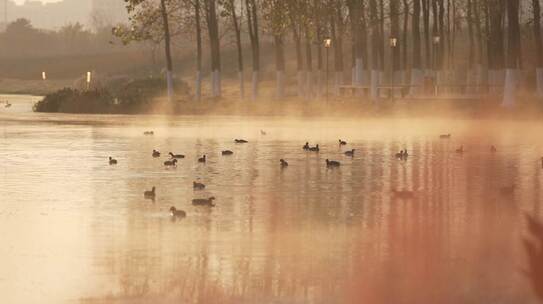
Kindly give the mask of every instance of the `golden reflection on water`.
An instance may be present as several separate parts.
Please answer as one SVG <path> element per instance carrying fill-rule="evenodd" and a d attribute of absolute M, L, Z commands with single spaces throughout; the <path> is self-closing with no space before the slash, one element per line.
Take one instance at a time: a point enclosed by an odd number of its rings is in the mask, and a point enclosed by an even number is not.
<path fill-rule="evenodd" d="M 14 113 L 0 112 L 0 231 L 3 235 L 0 250 L 0 295 L 5 303 L 411 303 L 535 303 L 535 296 L 521 270 L 526 263 L 521 241 L 526 232 L 523 211 L 540 216 L 542 171 L 539 161 L 543 147 L 537 140 L 541 124 L 473 121 L 373 120 L 360 121 L 323 119 L 298 120 L 281 118 L 122 116 L 36 115 L 14 102 Z M 162 168 L 164 159 L 152 159 L 151 150 L 187 154 L 174 171 Z M 192 207 L 191 198 L 217 196 L 216 209 Z M 336 140 L 345 138 L 357 151 L 353 159 L 344 156 Z M 305 153 L 301 148 L 305 141 L 322 145 L 320 154 Z M 170 205 L 186 211 L 187 218 L 173 221 L 169 216 Z M 397 161 L 392 155 L 406 147 L 411 155 L 408 161 Z M 343 161 L 341 169 L 325 169 L 325 158 Z M 157 186 L 156 202 L 143 199 L 143 191 Z M 208 186 L 204 192 L 194 192 L 191 181 L 200 180 Z M 233 145 L 233 138 L 248 138 L 249 145 Z M 208 154 L 208 164 L 202 165 L 195 161 L 201 154 Z M 116 167 L 107 166 L 108 155 L 120 160 Z M 453 133 L 452 140 L 439 140 L 439 133 Z M 467 148 L 463 156 L 453 152 L 462 143 Z M 290 167 L 281 170 L 278 159 L 287 159 Z M 515 184 L 515 193 L 502 193 L 501 189 Z M 219 156 L 224 148 L 236 152 L 230 157 Z M 154 129 L 154 137 L 143 137 L 143 130 Z M 499 150 L 494 155 L 488 151 L 493 143 Z M 412 191 L 405 198 L 393 192 Z M 267 130 L 268 136 L 262 136 L 259 129 Z"/>

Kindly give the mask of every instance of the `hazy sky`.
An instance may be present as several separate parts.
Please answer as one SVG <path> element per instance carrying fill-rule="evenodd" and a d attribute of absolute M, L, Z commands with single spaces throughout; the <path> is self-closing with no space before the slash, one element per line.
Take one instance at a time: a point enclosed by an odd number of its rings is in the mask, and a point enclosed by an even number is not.
<path fill-rule="evenodd" d="M 40 0 L 43 2 L 57 2 L 62 0 Z M 14 0 L 16 3 L 21 4 L 25 2 L 25 0 Z"/>

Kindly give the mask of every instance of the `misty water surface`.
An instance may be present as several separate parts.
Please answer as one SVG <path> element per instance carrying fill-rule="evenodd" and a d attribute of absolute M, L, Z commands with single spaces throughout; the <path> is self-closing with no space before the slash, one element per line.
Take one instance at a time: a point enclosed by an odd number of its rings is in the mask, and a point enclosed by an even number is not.
<path fill-rule="evenodd" d="M 537 303 L 523 271 L 526 264 L 521 239 L 526 235 L 524 212 L 540 215 L 543 145 L 539 139 L 543 128 L 540 123 L 480 121 L 367 120 L 212 117 L 121 116 L 33 114 L 28 98 L 12 97 L 13 107 L 0 109 L 0 298 L 7 303 Z M 168 151 L 187 155 L 175 169 L 166 170 L 162 165 Z M 191 206 L 191 198 L 217 196 L 215 209 Z M 187 211 L 187 218 L 174 221 L 168 216 L 170 205 Z M 306 140 L 322 147 L 320 154 L 306 152 L 301 149 Z M 143 199 L 143 191 L 157 186 L 156 202 Z M 407 161 L 396 160 L 393 154 L 406 147 L 411 155 Z M 326 158 L 342 161 L 340 169 L 327 169 L 324 164 Z M 205 192 L 192 189 L 194 179 L 207 184 Z M 394 191 L 411 190 L 414 197 L 394 195 Z M 357 149 L 353 160 L 342 154 L 349 148 Z M 151 158 L 153 148 L 164 152 L 160 160 Z M 234 145 L 233 138 L 247 138 L 250 144 Z M 285 158 L 291 165 L 282 171 L 278 159 Z M 454 133 L 451 140 L 439 140 L 440 133 Z M 205 153 L 209 160 L 204 166 L 195 160 Z M 221 157 L 220 150 L 234 150 L 234 156 Z M 109 155 L 119 160 L 118 166 L 108 166 Z M 466 151 L 462 156 L 454 152 L 462 143 Z M 347 147 L 339 148 L 338 138 L 349 141 Z M 143 136 L 144 130 L 155 130 L 155 136 Z M 498 153 L 489 152 L 490 145 L 496 145 Z M 513 194 L 506 189 L 515 184 Z"/>

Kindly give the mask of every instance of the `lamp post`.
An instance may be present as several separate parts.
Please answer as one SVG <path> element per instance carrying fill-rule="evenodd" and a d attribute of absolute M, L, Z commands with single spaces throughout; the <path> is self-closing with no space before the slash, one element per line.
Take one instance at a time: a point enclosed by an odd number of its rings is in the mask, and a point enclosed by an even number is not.
<path fill-rule="evenodd" d="M 391 91 L 391 98 L 393 102 L 394 100 L 394 87 L 395 59 L 395 48 L 397 47 L 398 39 L 394 37 L 392 37 L 389 39 L 389 43 L 391 48 L 391 55 L 392 59 L 391 64 L 391 88 L 390 93 Z"/>
<path fill-rule="evenodd" d="M 434 82 L 435 80 L 434 87 L 434 95 L 437 95 L 438 91 L 437 83 L 437 79 L 438 71 L 437 73 L 438 68 L 439 54 L 438 55 L 439 50 L 439 46 L 441 37 L 439 36 L 435 36 L 433 37 L 434 55 L 434 69 L 435 75 Z"/>
<path fill-rule="evenodd" d="M 87 72 L 86 78 L 87 92 L 90 88 L 90 84 L 92 79 L 92 74 L 89 70 L 89 72 Z"/>
<path fill-rule="evenodd" d="M 326 38 L 324 41 L 324 45 L 326 52 L 326 102 L 328 102 L 329 94 L 329 49 L 331 46 L 331 42 L 333 41 L 329 38 Z"/>

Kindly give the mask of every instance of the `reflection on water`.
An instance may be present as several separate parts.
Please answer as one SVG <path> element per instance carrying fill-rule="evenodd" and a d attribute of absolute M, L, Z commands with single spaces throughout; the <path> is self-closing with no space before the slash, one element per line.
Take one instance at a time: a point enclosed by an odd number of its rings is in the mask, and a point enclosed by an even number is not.
<path fill-rule="evenodd" d="M 0 248 L 0 295 L 6 303 L 186 303 L 535 303 L 535 295 L 521 270 L 527 265 L 522 240 L 526 233 L 524 212 L 540 216 L 542 175 L 539 160 L 543 147 L 537 136 L 543 128 L 540 124 L 467 121 L 373 120 L 369 121 L 228 117 L 100 116 L 33 114 L 27 101 L 14 100 L 12 110 L 0 109 L 0 231 L 3 239 Z M 151 150 L 186 154 L 175 169 L 165 169 L 162 163 L 166 158 L 152 159 Z M 217 196 L 216 208 L 193 207 L 190 199 Z M 171 220 L 168 211 L 171 206 L 187 211 L 186 219 Z M 304 152 L 301 148 L 305 141 L 322 146 L 320 154 Z M 406 147 L 412 156 L 406 162 L 395 159 L 393 154 Z M 156 202 L 144 199 L 143 191 L 157 186 Z M 326 169 L 325 158 L 342 161 L 341 169 Z M 191 185 L 195 179 L 208 185 L 204 191 L 194 191 Z M 342 154 L 350 146 L 358 151 L 352 159 Z M 249 144 L 235 145 L 233 138 L 248 138 Z M 453 132 L 451 140 L 438 139 L 437 134 Z M 467 151 L 461 156 L 453 151 L 462 143 Z M 208 163 L 199 165 L 196 159 L 207 153 Z M 119 160 L 118 166 L 108 166 L 109 155 Z M 349 139 L 347 147 L 339 148 L 338 138 Z M 281 170 L 278 159 L 287 159 L 289 167 Z M 225 148 L 235 152 L 229 157 L 219 155 Z M 155 136 L 143 136 L 143 130 L 155 130 Z M 491 144 L 498 148 L 497 154 L 488 152 Z M 514 193 L 499 190 L 514 185 Z"/>

